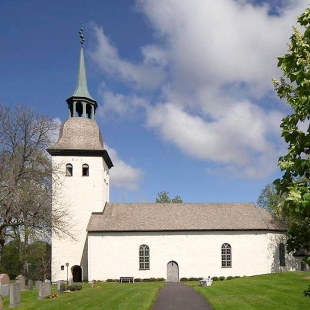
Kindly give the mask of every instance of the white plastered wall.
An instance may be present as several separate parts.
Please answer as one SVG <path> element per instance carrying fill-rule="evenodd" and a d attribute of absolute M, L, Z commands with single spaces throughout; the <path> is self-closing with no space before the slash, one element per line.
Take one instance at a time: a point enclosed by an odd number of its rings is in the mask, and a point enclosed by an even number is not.
<path fill-rule="evenodd" d="M 284 234 L 276 233 L 269 233 L 268 236 L 268 257 L 270 269 L 269 273 L 279 272 L 292 271 L 297 270 L 301 270 L 301 262 L 303 261 L 303 257 L 295 257 L 290 253 L 285 252 L 285 266 L 280 266 L 280 253 L 279 246 L 282 242 L 285 246 L 286 244 L 286 237 Z"/>
<path fill-rule="evenodd" d="M 67 227 L 74 236 L 76 240 L 62 234 L 60 238 L 54 234 L 52 237 L 52 281 L 63 280 L 67 280 L 67 272 L 66 263 L 69 263 L 69 278 L 72 277 L 71 270 L 72 266 L 77 265 L 82 267 L 82 274 L 83 280 L 87 279 L 88 270 L 87 253 L 87 234 L 86 229 L 92 212 L 102 212 L 106 202 L 109 202 L 109 171 L 107 166 L 102 157 L 78 156 L 55 156 L 52 158 L 55 175 L 57 173 L 56 182 L 54 185 L 55 193 L 53 200 L 53 210 L 61 208 L 65 208 L 68 213 L 67 219 L 68 223 Z M 66 164 L 72 164 L 73 168 L 73 177 L 65 176 Z M 89 176 L 82 176 L 82 164 L 89 164 Z M 64 270 L 61 270 L 61 266 L 64 266 Z"/>
<path fill-rule="evenodd" d="M 90 233 L 88 237 L 89 279 L 104 280 L 109 278 L 116 279 L 122 276 L 131 276 L 138 278 L 162 277 L 167 279 L 167 262 L 176 261 L 179 266 L 179 277 L 238 276 L 271 273 L 271 264 L 278 264 L 275 257 L 271 257 L 270 239 L 272 235 L 265 232 L 254 231 L 242 232 L 224 232 L 167 232 L 163 233 L 159 232 L 113 233 Z M 150 249 L 150 270 L 139 270 L 139 247 L 142 243 L 148 245 Z M 222 243 L 229 243 L 232 248 L 232 268 L 221 268 L 221 247 Z"/>

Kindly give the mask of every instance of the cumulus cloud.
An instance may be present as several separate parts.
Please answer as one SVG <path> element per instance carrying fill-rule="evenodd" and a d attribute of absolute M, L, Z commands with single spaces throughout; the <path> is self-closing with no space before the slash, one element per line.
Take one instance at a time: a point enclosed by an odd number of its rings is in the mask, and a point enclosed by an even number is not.
<path fill-rule="evenodd" d="M 98 112 L 99 117 L 104 117 L 105 114 L 110 113 L 117 115 L 121 117 L 126 117 L 135 116 L 138 109 L 147 107 L 148 103 L 146 99 L 135 95 L 126 95 L 118 93 L 114 93 L 108 90 L 105 86 L 103 82 L 99 90 L 99 95 L 103 101 L 103 105 L 100 105 L 100 108 Z"/>
<path fill-rule="evenodd" d="M 116 76 L 126 82 L 138 88 L 157 88 L 163 81 L 165 76 L 164 71 L 158 66 L 150 65 L 149 61 L 138 64 L 133 64 L 120 58 L 117 50 L 112 44 L 109 39 L 105 34 L 103 28 L 93 24 L 93 28 L 97 42 L 96 47 L 90 54 L 94 62 L 95 62 L 100 66 L 103 71 L 112 75 Z"/>
<path fill-rule="evenodd" d="M 208 122 L 198 116 L 192 116 L 177 106 L 172 104 L 165 104 L 154 107 L 148 109 L 148 125 L 158 130 L 165 139 L 173 143 L 185 153 L 197 158 L 217 162 L 226 166 L 231 171 L 240 176 L 248 176 L 252 177 L 265 176 L 267 165 L 272 160 L 279 156 L 279 148 L 272 141 L 279 132 L 278 128 L 274 128 L 282 116 L 280 113 L 273 111 L 269 113 L 265 113 L 248 102 L 240 102 L 235 104 L 220 118 L 212 122 Z"/>
<path fill-rule="evenodd" d="M 286 46 L 297 17 L 307 6 L 306 0 L 266 1 L 256 2 L 252 0 L 194 0 L 190 1 L 168 0 L 137 0 L 137 6 L 139 11 L 146 16 L 153 28 L 154 34 L 160 43 L 141 46 L 141 62 L 134 64 L 120 58 L 117 50 L 108 39 L 101 27 L 95 26 L 94 29 L 98 42 L 97 46 L 92 55 L 94 61 L 104 70 L 126 82 L 133 83 L 134 89 L 138 86 L 146 91 L 153 85 L 158 91 L 151 100 L 126 94 L 115 94 L 106 89 L 102 94 L 107 109 L 124 117 L 128 117 L 130 109 L 144 111 L 146 124 L 160 134 L 163 140 L 174 144 L 178 149 L 192 157 L 216 163 L 230 173 L 254 177 L 266 175 L 276 168 L 277 159 L 283 147 L 279 127 L 285 108 L 276 101 L 270 99 L 267 106 L 261 101 L 273 91 L 271 77 L 280 75 L 277 66 L 277 57 L 286 53 Z"/>
<path fill-rule="evenodd" d="M 143 176 L 143 172 L 141 169 L 133 167 L 118 157 L 117 151 L 110 147 L 106 145 L 105 146 L 108 151 L 114 165 L 113 169 L 111 169 L 110 174 L 110 181 L 111 186 L 120 187 L 129 190 L 137 190 L 139 187 L 139 183 Z"/>

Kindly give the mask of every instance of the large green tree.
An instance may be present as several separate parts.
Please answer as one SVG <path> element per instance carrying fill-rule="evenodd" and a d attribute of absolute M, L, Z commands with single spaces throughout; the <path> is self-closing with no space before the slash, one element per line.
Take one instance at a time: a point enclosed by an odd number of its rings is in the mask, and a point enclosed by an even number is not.
<path fill-rule="evenodd" d="M 285 197 L 283 204 L 283 210 L 290 219 L 290 223 L 287 246 L 288 251 L 293 251 L 303 249 L 309 252 L 310 248 L 310 156 L 310 128 L 309 124 L 310 116 L 310 9 L 308 8 L 302 15 L 298 17 L 298 24 L 302 27 L 302 31 L 293 26 L 294 31 L 290 39 L 287 52 L 283 57 L 279 57 L 278 66 L 283 70 L 283 75 L 279 80 L 273 79 L 275 89 L 279 97 L 285 99 L 291 108 L 291 113 L 283 118 L 281 125 L 282 131 L 282 135 L 288 147 L 287 154 L 279 158 L 278 164 L 283 174 L 282 178 L 278 179 L 274 182 L 280 195 Z"/>

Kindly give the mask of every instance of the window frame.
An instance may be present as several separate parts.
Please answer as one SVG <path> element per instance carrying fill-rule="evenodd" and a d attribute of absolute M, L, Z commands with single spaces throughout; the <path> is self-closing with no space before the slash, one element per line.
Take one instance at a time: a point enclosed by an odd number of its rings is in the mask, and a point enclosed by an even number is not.
<path fill-rule="evenodd" d="M 66 165 L 65 176 L 68 177 L 72 177 L 73 175 L 73 165 L 71 163 L 67 163 Z"/>
<path fill-rule="evenodd" d="M 150 249 L 148 245 L 147 245 L 144 244 L 139 246 L 139 270 L 150 270 Z"/>
<path fill-rule="evenodd" d="M 232 248 L 230 244 L 228 243 L 223 243 L 221 247 L 221 267 L 224 268 L 232 268 Z"/>
<path fill-rule="evenodd" d="M 87 164 L 83 164 L 82 167 L 82 176 L 84 177 L 89 176 L 89 165 Z M 88 169 L 86 170 L 84 172 L 84 169 Z"/>
<path fill-rule="evenodd" d="M 285 245 L 282 241 L 279 245 L 279 264 L 281 267 L 285 267 L 286 266 L 285 251 Z"/>

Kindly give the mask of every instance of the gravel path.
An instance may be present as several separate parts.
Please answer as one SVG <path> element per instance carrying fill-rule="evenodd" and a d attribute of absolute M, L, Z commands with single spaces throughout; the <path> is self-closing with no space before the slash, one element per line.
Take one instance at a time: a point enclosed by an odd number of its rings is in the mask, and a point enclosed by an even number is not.
<path fill-rule="evenodd" d="M 204 298 L 200 295 L 192 288 L 187 286 L 180 282 L 168 282 L 160 291 L 154 304 L 153 310 L 213 310 L 210 305 L 206 302 Z"/>

